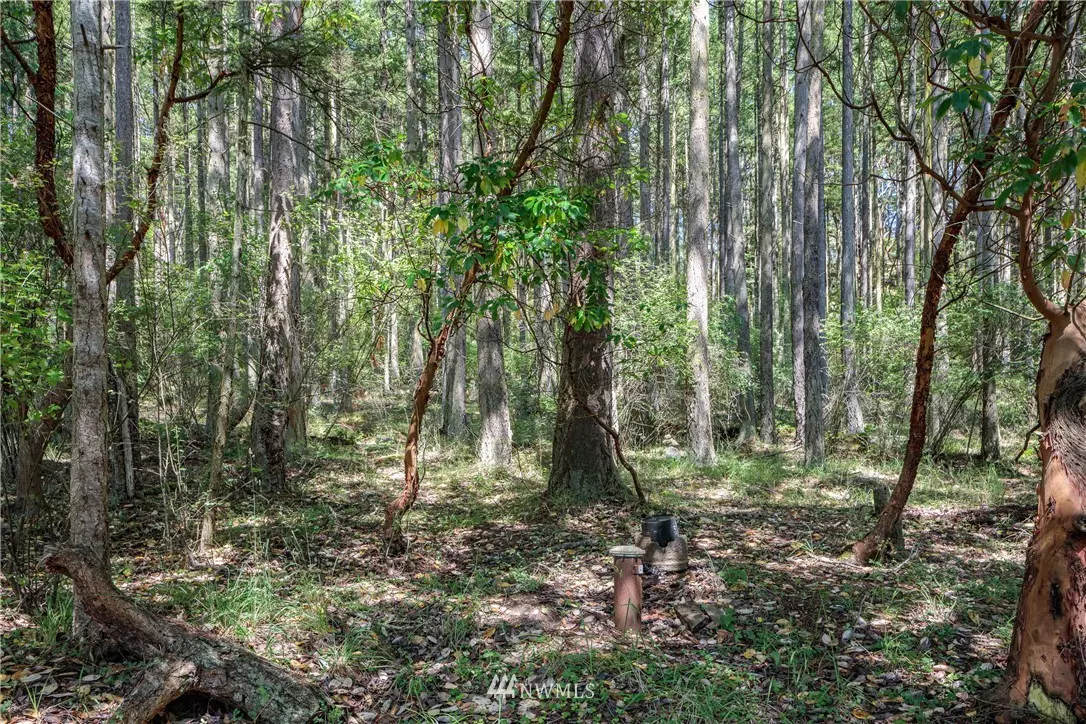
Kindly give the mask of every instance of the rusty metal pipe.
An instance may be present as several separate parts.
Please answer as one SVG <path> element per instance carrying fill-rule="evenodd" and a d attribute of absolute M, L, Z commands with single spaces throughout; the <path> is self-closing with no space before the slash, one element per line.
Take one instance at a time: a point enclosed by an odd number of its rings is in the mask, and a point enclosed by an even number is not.
<path fill-rule="evenodd" d="M 617 631 L 622 632 L 630 630 L 639 633 L 641 624 L 642 592 L 641 574 L 643 570 L 642 561 L 644 550 L 635 546 L 619 546 L 611 549 L 610 553 L 614 560 L 614 606 L 613 619 Z"/>

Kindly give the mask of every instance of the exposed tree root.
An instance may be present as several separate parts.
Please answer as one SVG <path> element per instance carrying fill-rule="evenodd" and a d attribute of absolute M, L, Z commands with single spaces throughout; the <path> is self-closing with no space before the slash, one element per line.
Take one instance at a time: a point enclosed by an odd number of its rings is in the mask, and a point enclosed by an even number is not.
<path fill-rule="evenodd" d="M 128 653 L 153 662 L 139 683 L 125 699 L 116 716 L 117 721 L 135 724 L 150 721 L 175 699 L 188 693 L 202 693 L 236 707 L 255 720 L 277 724 L 303 724 L 316 718 L 323 708 L 324 701 L 317 689 L 285 669 L 258 656 L 238 644 L 199 632 L 142 610 L 116 588 L 105 571 L 96 566 L 89 551 L 77 546 L 47 553 L 44 562 L 48 571 L 69 577 L 87 615 Z"/>

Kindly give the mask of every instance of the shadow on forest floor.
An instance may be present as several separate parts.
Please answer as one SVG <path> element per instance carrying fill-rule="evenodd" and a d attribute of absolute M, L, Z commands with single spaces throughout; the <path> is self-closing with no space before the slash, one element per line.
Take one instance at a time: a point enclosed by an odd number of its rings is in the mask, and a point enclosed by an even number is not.
<path fill-rule="evenodd" d="M 894 467 L 843 456 L 819 471 L 804 470 L 788 452 L 724 453 L 716 466 L 702 470 L 653 450 L 634 455 L 654 510 L 674 511 L 692 548 L 689 572 L 645 577 L 645 634 L 638 639 L 616 637 L 609 622 L 611 587 L 610 545 L 632 541 L 640 518 L 632 506 L 600 505 L 579 512 L 549 509 L 537 449 L 522 448 L 513 472 L 493 474 L 474 469 L 470 449 L 432 443 L 425 455 L 422 497 L 406 523 L 412 546 L 406 556 L 385 558 L 376 541 L 383 504 L 400 484 L 397 429 L 346 421 L 330 440 L 315 439 L 295 469 L 290 495 L 240 494 L 230 501 L 211 564 L 192 566 L 176 540 L 193 536 L 163 504 L 162 490 L 150 489 L 114 525 L 114 573 L 119 586 L 149 607 L 241 641 L 318 681 L 349 721 L 523 719 L 545 720 L 714 721 L 977 720 L 979 694 L 998 678 L 1010 631 L 1032 511 L 1030 480 L 967 465 L 924 468 L 904 527 L 909 548 L 902 560 L 864 569 L 840 560 L 840 553 L 871 524 L 871 479 L 893 481 Z M 83 659 L 66 644 L 70 599 L 63 586 L 37 619 L 4 609 L 1 713 L 8 720 L 105 721 L 134 681 L 139 665 Z M 671 609 L 680 600 L 717 604 L 726 611 L 720 626 L 691 636 Z M 556 680 L 562 695 L 502 698 L 486 694 L 494 678 L 510 675 L 527 684 Z M 232 715 L 211 703 L 189 700 L 174 708 L 173 719 L 227 720 Z"/>

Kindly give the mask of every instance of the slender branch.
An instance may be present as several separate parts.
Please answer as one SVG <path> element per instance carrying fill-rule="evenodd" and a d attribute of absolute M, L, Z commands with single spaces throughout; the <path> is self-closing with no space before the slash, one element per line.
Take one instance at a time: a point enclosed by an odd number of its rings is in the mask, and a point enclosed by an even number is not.
<path fill-rule="evenodd" d="M 551 56 L 551 71 L 540 106 L 536 113 L 531 129 L 511 169 L 510 180 L 503 195 L 507 195 L 511 191 L 529 159 L 536 149 L 539 136 L 548 118 L 556 91 L 560 84 L 566 46 L 571 36 L 571 19 L 574 7 L 573 0 L 560 0 L 559 28 Z"/>
<path fill-rule="evenodd" d="M 623 452 L 618 433 L 612 426 L 605 421 L 584 402 L 577 400 L 578 405 L 611 437 L 616 454 L 620 462 L 631 476 L 638 500 L 641 505 L 645 505 L 647 501 L 635 469 L 628 461 Z"/>
<path fill-rule="evenodd" d="M 991 308 L 1008 314 L 1030 323 L 1034 323 L 1042 321 L 1043 317 L 1030 317 L 1022 314 L 1014 310 L 998 304 L 985 300 L 980 300 L 982 304 Z"/>
<path fill-rule="evenodd" d="M 1031 439 L 1033 434 L 1038 431 L 1040 427 L 1040 423 L 1038 422 L 1026 433 L 1021 450 L 1019 452 L 1014 458 L 1014 462 L 1018 463 L 1021 458 L 1028 448 Z"/>
<path fill-rule="evenodd" d="M 1049 59 L 1048 77 L 1036 103 L 1030 108 L 1025 137 L 1028 156 L 1033 162 L 1032 170 L 1036 172 L 1040 167 L 1041 150 L 1039 142 L 1044 129 L 1045 107 L 1053 101 L 1059 86 L 1059 73 L 1066 50 L 1066 21 L 1065 6 L 1057 2 L 1054 12 L 1055 37 L 1051 43 L 1051 53 Z M 1031 186 L 1023 195 L 1021 206 L 1017 218 L 1019 233 L 1018 265 L 1020 282 L 1024 292 L 1032 305 L 1048 322 L 1054 322 L 1066 316 L 1062 308 L 1044 294 L 1037 282 L 1032 261 L 1034 190 Z"/>
<path fill-rule="evenodd" d="M 128 250 L 117 257 L 107 276 L 107 284 L 113 280 L 137 255 L 154 219 L 158 200 L 158 183 L 168 141 L 167 126 L 170 111 L 177 101 L 176 92 L 180 77 L 183 54 L 184 26 L 184 18 L 183 11 L 179 10 L 176 17 L 176 39 L 167 92 L 156 121 L 154 154 L 146 175 L 147 191 L 146 207 Z"/>
<path fill-rule="evenodd" d="M 12 42 L 0 26 L 0 39 L 5 47 L 7 47 L 26 74 L 31 86 L 36 86 L 37 82 L 37 78 L 36 74 L 30 66 L 28 62 L 18 49 L 16 42 Z M 21 42 L 27 42 L 34 39 L 28 39 L 28 41 L 18 41 Z"/>
<path fill-rule="evenodd" d="M 211 94 L 218 84 L 222 81 L 237 74 L 237 71 L 230 71 L 223 69 L 212 80 L 208 87 L 201 91 L 190 95 L 175 98 L 173 102 L 176 104 L 182 104 L 200 100 Z"/>
<path fill-rule="evenodd" d="M 990 30 L 996 34 L 1009 39 L 1022 38 L 1052 44 L 1058 41 L 1058 37 L 1026 30 L 1013 30 L 1004 17 L 991 15 L 978 7 L 976 2 L 971 1 L 960 5 L 951 2 L 950 7 L 971 21 L 976 27 Z"/>
<path fill-rule="evenodd" d="M 1032 188 L 1024 195 L 1022 212 L 1018 218 L 1019 236 L 1019 251 L 1018 262 L 1020 283 L 1027 298 L 1035 309 L 1049 322 L 1053 322 L 1063 317 L 1065 312 L 1042 292 L 1036 280 L 1032 262 Z"/>

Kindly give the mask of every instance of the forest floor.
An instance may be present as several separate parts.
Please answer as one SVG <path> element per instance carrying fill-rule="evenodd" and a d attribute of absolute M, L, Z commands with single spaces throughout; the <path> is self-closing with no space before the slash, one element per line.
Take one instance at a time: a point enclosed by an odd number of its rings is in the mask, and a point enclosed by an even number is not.
<path fill-rule="evenodd" d="M 195 562 L 181 544 L 169 496 L 155 480 L 141 498 L 114 506 L 112 525 L 114 573 L 119 587 L 148 607 L 244 643 L 318 682 L 348 722 L 519 720 L 558 721 L 979 721 L 987 715 L 978 697 L 998 679 L 1007 649 L 1034 504 L 1029 468 L 983 468 L 963 461 L 925 466 L 904 523 L 908 549 L 898 560 L 871 567 L 849 565 L 840 555 L 872 522 L 870 479 L 894 480 L 896 461 L 838 455 L 823 470 L 804 470 L 788 451 L 723 452 L 717 466 L 700 470 L 660 449 L 634 455 L 653 510 L 675 512 L 691 547 L 689 572 L 645 577 L 644 634 L 639 638 L 617 636 L 609 620 L 612 588 L 608 548 L 635 540 L 640 513 L 631 507 L 601 505 L 574 513 L 548 509 L 535 447 L 522 450 L 516 470 L 496 475 L 475 470 L 468 445 L 426 450 L 422 498 L 406 523 L 412 546 L 405 556 L 387 558 L 376 541 L 383 504 L 400 483 L 399 427 L 364 415 L 339 421 L 332 439 L 314 439 L 293 475 L 291 494 L 268 499 L 243 482 L 224 515 L 212 559 Z M 13 611 L 11 590 L 5 583 L 0 629 L 0 718 L 12 721 L 105 721 L 139 675 L 140 663 L 83 658 L 65 639 L 72 602 L 63 585 L 35 618 Z M 726 612 L 719 623 L 691 636 L 671 607 L 682 599 L 719 605 Z M 233 715 L 212 702 L 191 700 L 173 705 L 173 721 L 233 721 Z M 521 684 L 560 683 L 550 696 L 487 696 L 495 677 L 515 676 Z"/>

